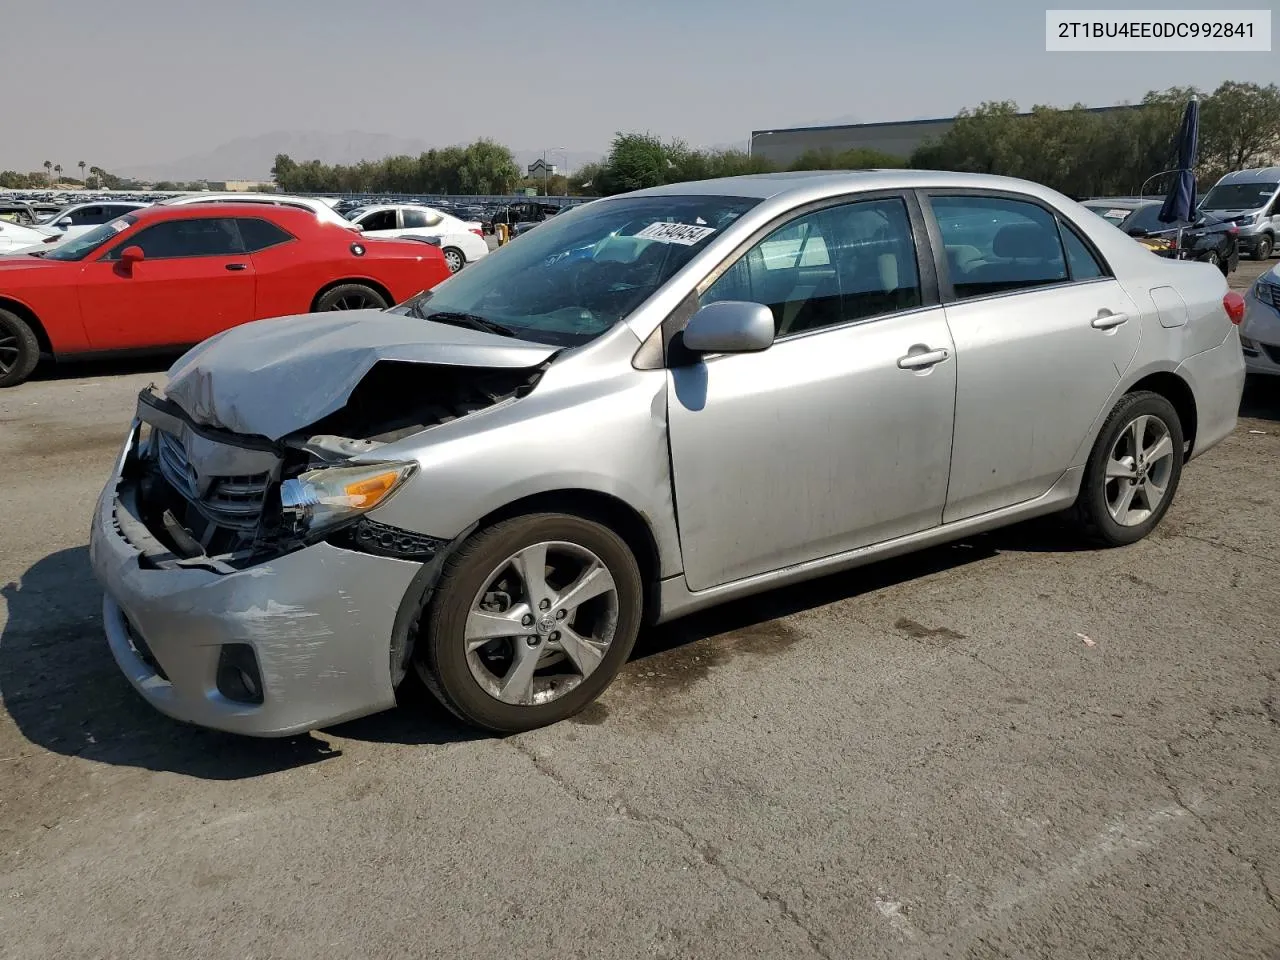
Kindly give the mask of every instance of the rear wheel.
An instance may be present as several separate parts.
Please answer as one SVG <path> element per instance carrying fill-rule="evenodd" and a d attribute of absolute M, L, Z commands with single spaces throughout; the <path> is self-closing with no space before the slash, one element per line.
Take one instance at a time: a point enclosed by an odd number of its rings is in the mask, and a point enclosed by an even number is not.
<path fill-rule="evenodd" d="M 1254 250 L 1253 259 L 1257 261 L 1265 261 L 1270 259 L 1274 246 L 1272 238 L 1268 235 L 1264 235 L 1259 238 L 1257 245 Z"/>
<path fill-rule="evenodd" d="M 0 309 L 0 388 L 14 386 L 26 380 L 35 368 L 39 359 L 39 345 L 36 336 L 25 320 L 8 310 Z"/>
<path fill-rule="evenodd" d="M 364 284 L 341 284 L 327 291 L 318 298 L 315 312 L 323 312 L 335 310 L 384 309 L 389 305 L 383 296 L 376 290 Z"/>
<path fill-rule="evenodd" d="M 575 714 L 597 698 L 629 658 L 641 621 L 641 578 L 635 558 L 619 535 L 598 523 L 563 514 L 538 514 L 507 520 L 477 534 L 448 560 L 417 642 L 414 664 L 428 688 L 461 719 L 496 733 L 514 733 L 554 723 Z"/>
<path fill-rule="evenodd" d="M 1151 532 L 1167 512 L 1175 494 L 1182 472 L 1184 439 L 1177 411 L 1165 397 L 1146 390 L 1127 395 L 1119 402 L 1103 426 L 1089 458 L 1075 508 L 1076 518 L 1087 538 L 1106 546 L 1119 546 L 1134 543 Z"/>
<path fill-rule="evenodd" d="M 462 269 L 466 263 L 466 259 L 463 253 L 457 248 L 446 248 L 442 251 L 449 269 L 451 273 L 456 273 Z"/>

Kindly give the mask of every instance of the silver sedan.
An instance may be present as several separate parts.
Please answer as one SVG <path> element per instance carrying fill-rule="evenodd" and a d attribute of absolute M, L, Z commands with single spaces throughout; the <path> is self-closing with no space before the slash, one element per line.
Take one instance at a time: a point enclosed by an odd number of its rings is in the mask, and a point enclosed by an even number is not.
<path fill-rule="evenodd" d="M 1169 510 L 1183 467 L 1232 431 L 1245 375 L 1239 333 L 1244 304 L 1212 266 L 1160 259 L 1071 200 L 1031 182 L 914 170 L 760 176 L 676 185 L 593 202 L 560 217 L 397 308 L 261 321 L 215 336 L 175 364 L 165 389 L 144 391 L 116 469 L 98 503 L 91 543 L 111 650 L 133 685 L 160 710 L 193 723 L 254 735 L 284 735 L 387 708 L 410 670 L 461 718 L 494 732 L 518 731 L 565 719 L 598 697 L 626 661 L 642 624 L 1049 513 L 1068 510 L 1086 538 L 1108 547 L 1144 538 Z"/>

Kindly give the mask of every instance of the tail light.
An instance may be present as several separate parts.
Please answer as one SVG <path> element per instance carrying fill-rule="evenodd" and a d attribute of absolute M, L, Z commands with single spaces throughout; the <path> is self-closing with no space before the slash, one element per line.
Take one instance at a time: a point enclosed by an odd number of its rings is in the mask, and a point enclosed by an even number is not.
<path fill-rule="evenodd" d="M 1242 321 L 1245 315 L 1246 309 L 1246 304 L 1244 299 L 1238 292 L 1230 291 L 1223 297 L 1223 306 L 1229 318 L 1233 324 L 1239 325 Z"/>
<path fill-rule="evenodd" d="M 1238 235 L 1239 231 L 1238 227 L 1235 223 L 1231 223 L 1228 229 L 1228 233 L 1233 236 Z"/>
<path fill-rule="evenodd" d="M 470 232 L 483 239 L 484 235 L 482 228 L 471 228 Z"/>

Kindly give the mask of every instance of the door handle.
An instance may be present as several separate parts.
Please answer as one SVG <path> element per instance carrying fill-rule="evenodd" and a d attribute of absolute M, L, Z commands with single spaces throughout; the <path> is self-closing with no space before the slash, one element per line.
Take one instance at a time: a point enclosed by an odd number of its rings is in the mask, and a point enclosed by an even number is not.
<path fill-rule="evenodd" d="M 229 271 L 243 271 L 247 269 L 248 265 L 244 263 L 229 263 L 225 265 L 225 269 Z"/>
<path fill-rule="evenodd" d="M 1127 322 L 1129 318 L 1127 314 L 1119 313 L 1100 313 L 1091 322 L 1091 326 L 1096 329 L 1103 330 L 1113 329 L 1122 325 Z"/>
<path fill-rule="evenodd" d="M 950 353 L 945 349 L 937 349 L 924 352 L 909 354 L 898 359 L 897 365 L 900 369 L 909 370 L 918 370 L 931 367 L 947 359 Z"/>

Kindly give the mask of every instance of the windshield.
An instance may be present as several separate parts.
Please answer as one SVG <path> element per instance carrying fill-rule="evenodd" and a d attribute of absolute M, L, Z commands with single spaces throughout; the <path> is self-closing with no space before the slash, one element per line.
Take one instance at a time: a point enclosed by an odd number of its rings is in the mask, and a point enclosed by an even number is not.
<path fill-rule="evenodd" d="M 1133 213 L 1133 209 L 1111 206 L 1104 203 L 1100 204 L 1089 203 L 1083 206 L 1114 225 L 1119 226 Z"/>
<path fill-rule="evenodd" d="M 1280 183 L 1255 182 L 1253 183 L 1220 184 L 1212 188 L 1201 203 L 1200 208 L 1208 210 L 1250 210 L 1262 207 L 1272 198 L 1280 187 Z"/>
<path fill-rule="evenodd" d="M 38 217 L 36 222 L 39 224 L 50 224 L 75 209 L 79 205 L 75 204 L 67 204 L 53 212 L 44 214 Z"/>
<path fill-rule="evenodd" d="M 347 219 L 353 221 L 368 212 L 369 208 L 367 207 L 359 207 L 343 212 L 342 215 Z"/>
<path fill-rule="evenodd" d="M 545 224 L 406 303 L 394 308 L 393 312 L 430 318 L 434 313 L 462 315 L 505 329 L 513 336 L 550 344 L 573 346 L 593 340 L 626 317 L 702 249 L 759 201 L 740 197 L 665 195 L 599 201 L 549 219 Z"/>
<path fill-rule="evenodd" d="M 87 255 L 132 225 L 137 219 L 135 215 L 129 214 L 100 225 L 77 237 L 53 247 L 43 254 L 46 260 L 76 261 L 84 259 Z"/>

